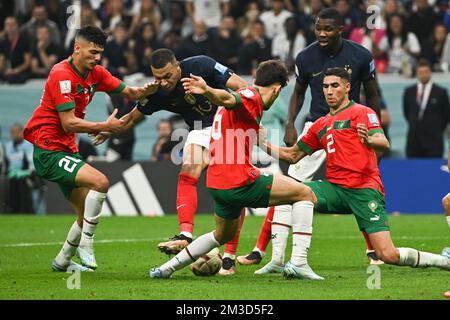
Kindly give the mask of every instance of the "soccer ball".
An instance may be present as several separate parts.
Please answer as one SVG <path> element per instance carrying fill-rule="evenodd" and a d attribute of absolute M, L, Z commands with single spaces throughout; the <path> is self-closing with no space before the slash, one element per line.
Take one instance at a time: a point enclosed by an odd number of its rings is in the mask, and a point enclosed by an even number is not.
<path fill-rule="evenodd" d="M 222 259 L 218 248 L 214 248 L 214 249 L 199 258 L 194 262 L 190 266 L 191 271 L 197 276 L 212 276 L 218 273 L 222 266 Z"/>

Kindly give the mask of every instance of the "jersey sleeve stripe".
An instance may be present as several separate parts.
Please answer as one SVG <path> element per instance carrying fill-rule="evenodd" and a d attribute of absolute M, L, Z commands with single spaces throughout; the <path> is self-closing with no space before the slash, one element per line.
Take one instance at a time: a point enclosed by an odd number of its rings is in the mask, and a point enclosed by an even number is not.
<path fill-rule="evenodd" d="M 121 84 L 114 90 L 107 93 L 112 94 L 114 94 L 119 93 L 123 91 L 125 89 L 126 85 L 124 82 L 119 83 Z"/>
<path fill-rule="evenodd" d="M 68 102 L 57 105 L 56 108 L 58 112 L 66 111 L 71 109 L 75 108 L 75 102 L 73 101 L 69 102 Z"/>
<path fill-rule="evenodd" d="M 228 109 L 235 109 L 239 108 L 242 104 L 242 99 L 240 95 L 234 92 L 231 92 L 231 94 L 235 97 L 236 103 L 233 107 L 227 108 Z"/>
<path fill-rule="evenodd" d="M 368 132 L 368 135 L 371 136 L 374 134 L 379 132 L 384 134 L 384 133 L 383 129 L 379 128 L 375 128 L 377 129 L 373 129 Z"/>
<path fill-rule="evenodd" d="M 299 140 L 297 143 L 297 146 L 306 153 L 308 154 L 312 154 L 312 150 L 313 151 L 308 145 L 303 142 L 304 141 Z"/>

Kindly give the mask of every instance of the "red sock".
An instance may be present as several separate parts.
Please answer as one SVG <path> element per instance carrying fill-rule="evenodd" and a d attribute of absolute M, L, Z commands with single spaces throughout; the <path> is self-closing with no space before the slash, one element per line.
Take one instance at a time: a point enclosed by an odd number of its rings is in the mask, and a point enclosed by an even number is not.
<path fill-rule="evenodd" d="M 368 234 L 364 231 L 362 231 L 362 233 L 364 237 L 366 244 L 367 250 L 374 250 L 371 244 Z"/>
<path fill-rule="evenodd" d="M 225 253 L 227 253 L 231 255 L 235 255 L 236 254 L 239 241 L 240 233 L 242 226 L 244 222 L 245 216 L 245 207 L 242 211 L 239 222 L 238 228 L 235 235 L 233 239 L 225 244 L 224 254 Z"/>
<path fill-rule="evenodd" d="M 186 232 L 193 233 L 194 218 L 197 208 L 197 190 L 196 185 L 199 180 L 185 173 L 180 173 L 178 178 L 177 199 L 177 210 L 179 222 L 180 232 Z"/>
<path fill-rule="evenodd" d="M 268 244 L 270 242 L 271 238 L 271 229 L 273 217 L 274 215 L 275 207 L 270 207 L 267 213 L 262 226 L 261 227 L 256 246 L 260 251 L 265 252 Z"/>

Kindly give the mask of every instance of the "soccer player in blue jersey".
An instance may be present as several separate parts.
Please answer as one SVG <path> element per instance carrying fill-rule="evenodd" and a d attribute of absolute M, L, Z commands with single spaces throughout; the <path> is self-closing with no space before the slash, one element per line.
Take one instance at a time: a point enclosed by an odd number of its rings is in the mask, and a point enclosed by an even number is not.
<path fill-rule="evenodd" d="M 360 45 L 342 38 L 343 24 L 343 18 L 335 9 L 329 8 L 321 11 L 315 22 L 315 35 L 317 40 L 299 53 L 296 58 L 296 84 L 290 100 L 287 125 L 284 140 L 287 146 L 293 146 L 299 138 L 305 135 L 315 120 L 327 114 L 330 110 L 323 94 L 323 82 L 325 69 L 335 67 L 345 68 L 351 77 L 351 89 L 348 96 L 354 101 L 359 102 L 361 84 L 363 85 L 368 105 L 380 116 L 379 99 L 375 74 L 375 67 L 373 58 L 370 52 Z M 273 252 L 272 260 L 267 267 L 256 271 L 257 274 L 263 274 L 283 269 L 276 267 L 283 264 L 284 256 L 284 247 L 289 234 L 291 205 L 276 207 L 272 222 L 267 218 L 264 223 L 272 223 L 272 240 Z M 300 181 L 311 181 L 316 173 L 325 161 L 326 153 L 322 150 L 315 153 L 290 166 L 287 174 Z M 302 134 L 298 136 L 294 123 L 302 107 L 308 86 L 310 87 L 312 99 L 309 113 L 306 120 Z M 312 217 L 304 217 L 304 227 L 302 231 L 302 243 L 305 266 L 307 263 L 307 252 L 310 246 L 312 231 Z M 238 257 L 238 262 L 242 264 L 255 264 L 261 261 L 264 251 L 259 242 L 250 254 Z M 367 235 L 363 232 L 368 248 L 367 252 L 371 263 L 379 263 Z M 260 230 L 271 230 L 263 226 Z"/>
<path fill-rule="evenodd" d="M 180 234 L 171 239 L 158 245 L 159 249 L 168 254 L 176 254 L 189 244 L 192 240 L 193 234 L 194 217 L 197 209 L 197 190 L 196 185 L 202 172 L 208 166 L 209 156 L 210 130 L 217 107 L 202 95 L 186 94 L 180 80 L 194 74 L 202 77 L 212 88 L 236 90 L 247 85 L 245 81 L 228 68 L 224 66 L 207 56 L 194 56 L 178 62 L 170 49 L 158 49 L 153 52 L 150 63 L 154 79 L 151 85 L 153 90 L 144 101 L 140 101 L 132 111 L 122 118 L 126 121 L 124 131 L 138 123 L 145 116 L 161 110 L 165 110 L 180 114 L 189 126 L 190 130 L 183 151 L 183 162 L 179 176 L 177 192 L 177 209 L 179 220 Z M 100 134 L 94 140 L 96 144 L 102 143 L 108 135 Z"/>

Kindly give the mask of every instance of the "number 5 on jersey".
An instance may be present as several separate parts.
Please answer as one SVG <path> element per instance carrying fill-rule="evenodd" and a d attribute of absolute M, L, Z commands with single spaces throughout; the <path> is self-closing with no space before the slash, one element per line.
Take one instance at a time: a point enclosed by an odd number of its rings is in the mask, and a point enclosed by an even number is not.
<path fill-rule="evenodd" d="M 77 159 L 66 155 L 64 158 L 60 159 L 60 161 L 58 163 L 59 167 L 63 168 L 65 170 L 70 173 L 72 173 L 77 165 L 77 164 L 81 162 L 81 159 Z"/>

